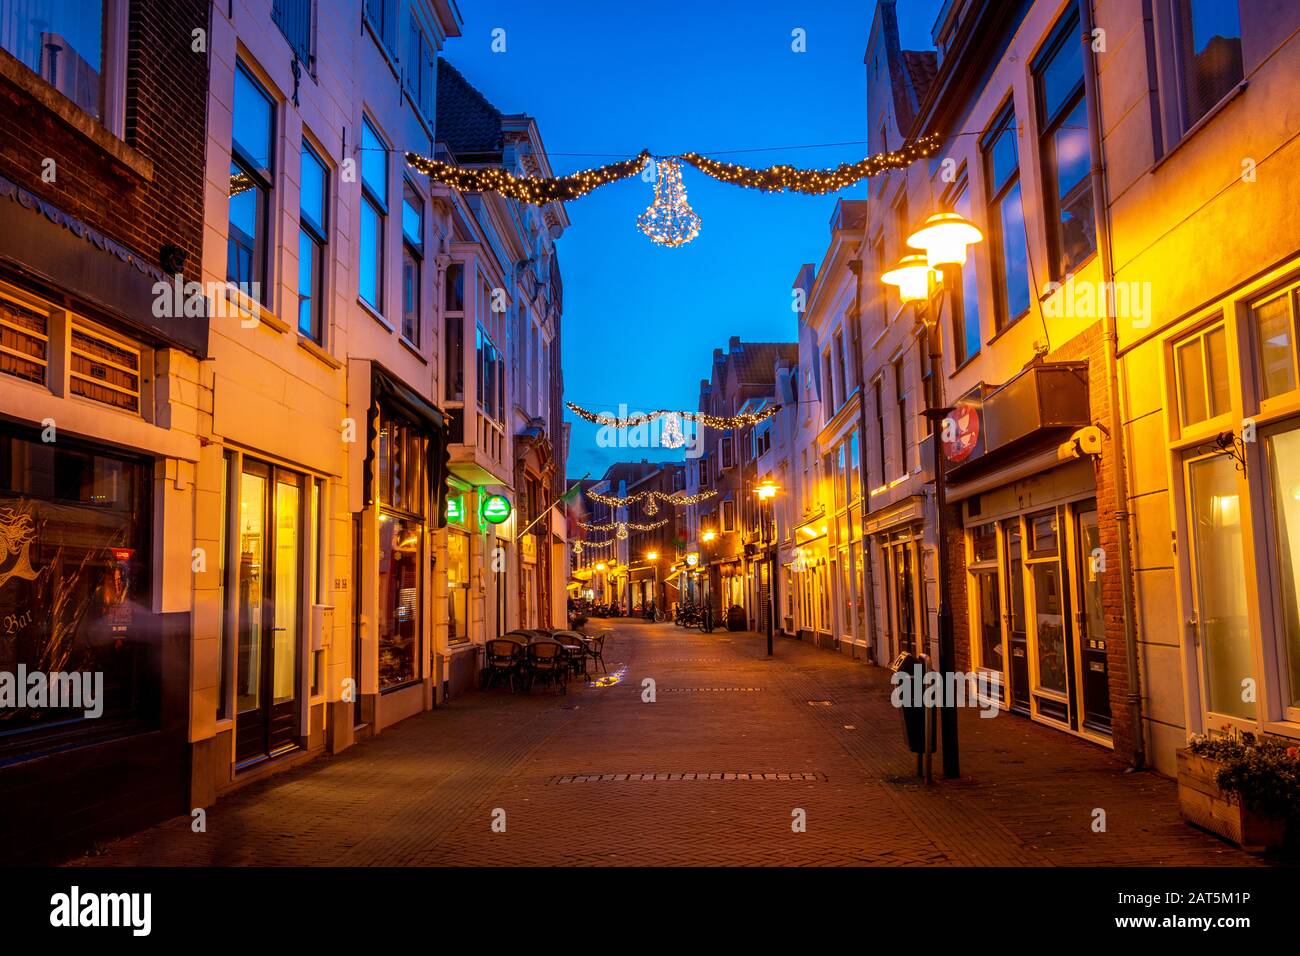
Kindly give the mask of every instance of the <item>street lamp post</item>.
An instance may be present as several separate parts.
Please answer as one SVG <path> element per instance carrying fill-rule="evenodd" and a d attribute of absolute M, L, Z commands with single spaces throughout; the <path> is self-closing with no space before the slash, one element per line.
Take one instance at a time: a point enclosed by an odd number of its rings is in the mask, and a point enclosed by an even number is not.
<path fill-rule="evenodd" d="M 772 546 L 766 541 L 775 497 L 780 488 L 770 479 L 765 479 L 754 488 L 760 504 L 760 518 L 763 522 L 761 530 L 760 543 L 764 549 L 764 555 L 768 573 L 765 600 L 767 604 L 767 624 L 766 628 L 767 648 L 767 656 L 771 657 L 774 653 L 774 632 L 773 621 L 775 610 L 774 594 L 775 586 L 775 564 Z M 763 520 L 761 508 L 766 503 L 768 510 L 767 520 Z"/>
<path fill-rule="evenodd" d="M 939 320 L 945 286 L 955 282 L 952 272 L 966 262 L 967 247 L 983 238 L 977 227 L 956 213 L 938 213 L 929 217 L 921 229 L 909 236 L 907 242 L 910 247 L 924 250 L 924 255 L 906 255 L 894 269 L 881 276 L 882 283 L 898 286 L 901 301 L 917 305 L 917 319 L 925 326 L 930 370 L 926 415 L 931 421 L 934 438 L 934 473 L 937 545 L 936 550 L 938 590 L 939 667 L 945 688 L 953 685 L 948 677 L 955 669 L 955 640 L 951 610 L 945 463 L 942 445 L 943 426 L 951 410 L 944 407 L 942 376 L 942 352 Z M 953 701 L 941 699 L 942 759 L 944 776 L 950 779 L 960 777 L 960 771 L 956 709 Z M 950 272 L 945 284 L 943 271 Z"/>

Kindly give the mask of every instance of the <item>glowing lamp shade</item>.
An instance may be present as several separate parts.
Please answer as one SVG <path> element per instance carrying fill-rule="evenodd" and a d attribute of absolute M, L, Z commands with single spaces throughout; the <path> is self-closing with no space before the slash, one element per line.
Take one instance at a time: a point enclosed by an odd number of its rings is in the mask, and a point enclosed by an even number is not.
<path fill-rule="evenodd" d="M 957 213 L 947 212 L 931 215 L 919 230 L 908 237 L 907 243 L 910 248 L 923 250 L 929 266 L 936 269 L 946 265 L 965 265 L 968 247 L 983 240 L 982 232 L 972 223 Z"/>
<path fill-rule="evenodd" d="M 649 551 L 646 556 L 648 560 L 653 561 L 658 560 L 658 553 L 654 551 Z"/>
<path fill-rule="evenodd" d="M 603 573 L 606 569 L 606 565 L 603 563 L 598 563 L 596 566 L 596 570 Z"/>
<path fill-rule="evenodd" d="M 713 541 L 716 537 L 716 531 L 709 530 L 702 533 L 702 540 L 707 543 Z"/>
<path fill-rule="evenodd" d="M 911 254 L 903 257 L 893 269 L 888 271 L 881 276 L 881 281 L 886 284 L 898 287 L 900 297 L 903 302 L 926 301 L 929 295 L 929 278 L 933 271 L 927 261 L 926 256 L 919 254 Z"/>
<path fill-rule="evenodd" d="M 779 489 L 777 485 L 769 480 L 765 480 L 756 487 L 756 494 L 762 500 L 769 500 L 775 497 Z"/>

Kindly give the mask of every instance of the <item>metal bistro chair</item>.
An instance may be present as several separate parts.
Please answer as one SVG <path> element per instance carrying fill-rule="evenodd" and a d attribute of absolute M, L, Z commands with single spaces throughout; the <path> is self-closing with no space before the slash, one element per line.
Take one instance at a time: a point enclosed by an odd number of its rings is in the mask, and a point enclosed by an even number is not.
<path fill-rule="evenodd" d="M 517 678 L 522 677 L 525 646 L 507 637 L 488 641 L 485 646 L 485 665 L 481 679 L 481 688 L 486 690 L 494 686 L 502 679 L 508 680 L 512 693 L 515 692 Z"/>
<path fill-rule="evenodd" d="M 590 680 L 586 665 L 587 661 L 587 648 L 584 636 L 574 630 L 557 630 L 552 634 L 555 640 L 564 645 L 574 675 L 581 674 L 584 680 Z"/>
<path fill-rule="evenodd" d="M 604 672 L 608 673 L 603 656 L 603 648 L 606 637 L 605 633 L 602 633 L 588 638 L 586 644 L 586 651 L 587 655 L 593 662 L 593 674 L 597 663 Z"/>
<path fill-rule="evenodd" d="M 527 663 L 529 692 L 537 681 L 549 686 L 559 686 L 562 693 L 567 693 L 568 660 L 563 645 L 557 641 L 546 639 L 535 641 L 529 644 Z"/>

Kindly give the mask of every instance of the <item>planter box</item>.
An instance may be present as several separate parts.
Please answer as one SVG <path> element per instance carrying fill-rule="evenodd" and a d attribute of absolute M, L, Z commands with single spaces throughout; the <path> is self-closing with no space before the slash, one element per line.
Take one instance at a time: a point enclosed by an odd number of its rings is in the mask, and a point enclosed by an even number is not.
<path fill-rule="evenodd" d="M 1187 822 L 1234 842 L 1247 852 L 1258 853 L 1282 846 L 1286 837 L 1286 822 L 1259 816 L 1224 794 L 1215 781 L 1222 764 L 1184 749 L 1177 752 L 1180 813 Z"/>

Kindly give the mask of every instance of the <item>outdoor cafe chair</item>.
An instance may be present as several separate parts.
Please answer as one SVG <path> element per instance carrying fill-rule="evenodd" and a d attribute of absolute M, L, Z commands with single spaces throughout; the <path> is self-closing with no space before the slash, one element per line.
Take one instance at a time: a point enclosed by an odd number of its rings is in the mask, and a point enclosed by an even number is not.
<path fill-rule="evenodd" d="M 575 675 L 580 673 L 586 680 L 588 677 L 586 665 L 587 657 L 586 642 L 582 635 L 570 630 L 558 630 L 553 633 L 553 639 L 562 644 L 566 648 L 566 652 Z"/>
<path fill-rule="evenodd" d="M 485 665 L 481 679 L 481 685 L 484 690 L 496 685 L 502 679 L 508 680 L 512 694 L 515 690 L 516 681 L 521 675 L 525 647 L 518 642 L 504 637 L 488 641 L 485 648 Z"/>
<path fill-rule="evenodd" d="M 535 641 L 529 644 L 527 662 L 529 691 L 537 681 L 549 686 L 557 686 L 567 695 L 567 682 L 568 660 L 563 645 L 556 641 L 547 639 Z"/>
<path fill-rule="evenodd" d="M 593 662 L 593 670 L 597 662 L 602 670 L 608 673 L 603 656 L 603 647 L 605 640 L 605 634 L 600 634 L 586 639 L 586 651 L 587 655 Z"/>

